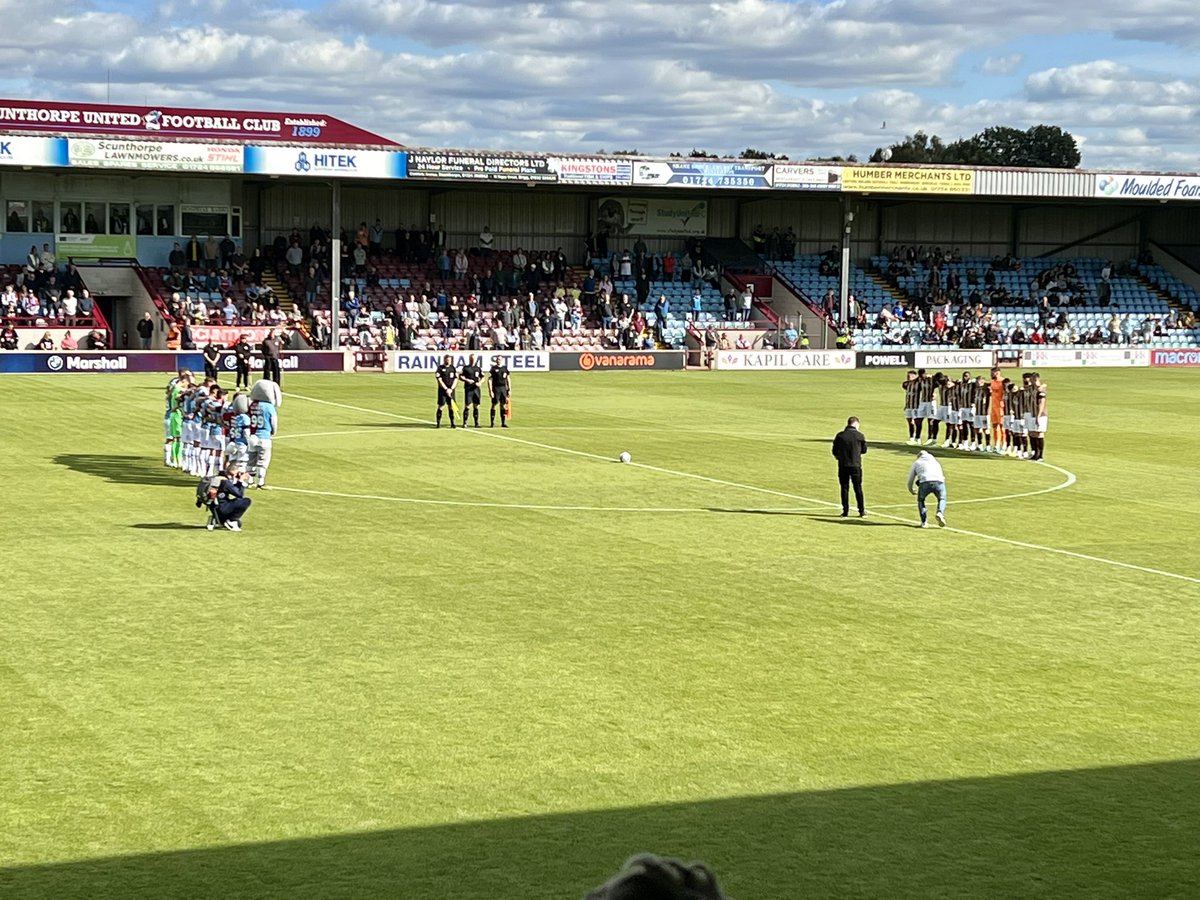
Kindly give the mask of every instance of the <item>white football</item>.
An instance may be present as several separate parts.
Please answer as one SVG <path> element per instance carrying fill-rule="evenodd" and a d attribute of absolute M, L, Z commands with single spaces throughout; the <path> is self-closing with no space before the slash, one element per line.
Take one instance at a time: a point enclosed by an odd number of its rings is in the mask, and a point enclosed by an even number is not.
<path fill-rule="evenodd" d="M 619 461 L 622 463 L 629 463 L 632 461 L 632 457 L 629 452 L 625 451 L 619 455 Z"/>

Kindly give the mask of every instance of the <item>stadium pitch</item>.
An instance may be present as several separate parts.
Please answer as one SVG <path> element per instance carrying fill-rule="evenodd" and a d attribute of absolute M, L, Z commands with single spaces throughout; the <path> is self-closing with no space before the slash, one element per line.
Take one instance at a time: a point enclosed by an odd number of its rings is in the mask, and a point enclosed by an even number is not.
<path fill-rule="evenodd" d="M 1195 375 L 1177 371 L 1045 370 L 1052 403 L 1045 464 L 936 449 L 950 486 L 949 528 L 921 530 L 903 480 L 917 449 L 906 446 L 899 373 L 593 373 L 514 376 L 512 428 L 433 430 L 433 378 L 287 374 L 268 492 L 255 492 L 243 533 L 206 532 L 190 478 L 161 464 L 163 377 L 72 375 L 4 379 L 5 528 L 0 640 L 0 898 L 579 898 L 639 850 L 707 860 L 733 898 L 1191 896 L 1200 880 L 1200 574 L 1193 523 L 1200 506 Z M 836 472 L 828 441 L 854 413 L 872 446 L 865 460 L 868 519 L 838 519 Z"/>

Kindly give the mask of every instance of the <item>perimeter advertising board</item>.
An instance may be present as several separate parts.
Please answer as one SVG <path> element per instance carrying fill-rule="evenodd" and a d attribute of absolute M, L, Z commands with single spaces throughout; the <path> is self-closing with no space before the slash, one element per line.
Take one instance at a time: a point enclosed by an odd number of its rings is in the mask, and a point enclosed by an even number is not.
<path fill-rule="evenodd" d="M 1200 176 L 1192 175 L 1147 175 L 1113 174 L 1105 173 L 1096 176 L 1095 196 L 1101 198 L 1170 200 L 1200 200 Z"/>
<path fill-rule="evenodd" d="M 644 370 L 682 370 L 685 366 L 685 351 L 626 351 L 616 350 L 612 351 L 556 351 L 550 354 L 550 370 L 555 371 L 582 371 L 586 372 Z"/>
<path fill-rule="evenodd" d="M 40 167 L 45 166 L 64 167 L 69 165 L 67 140 L 62 138 L 47 138 L 7 136 L 0 139 L 0 165 Z"/>
<path fill-rule="evenodd" d="M 1020 363 L 1023 368 L 1054 367 L 1144 367 L 1150 365 L 1150 350 L 1142 348 L 1092 348 L 1046 348 L 1022 349 L 1020 353 Z"/>
<path fill-rule="evenodd" d="M 243 157 L 244 171 L 248 174 L 260 174 L 307 177 L 336 177 L 394 179 L 405 177 L 405 153 L 396 151 L 335 148 L 306 148 L 245 146 Z"/>
<path fill-rule="evenodd" d="M 550 370 L 550 353 L 546 351 L 476 351 L 472 352 L 429 350 L 425 351 L 394 351 L 389 354 L 390 371 L 400 374 L 417 374 L 432 375 L 447 354 L 451 356 L 454 366 L 459 367 L 467 364 L 469 355 L 475 355 L 480 366 L 487 371 L 496 360 L 501 360 L 513 374 L 532 372 L 546 372 Z"/>
<path fill-rule="evenodd" d="M 339 372 L 344 370 L 345 354 L 341 351 L 304 351 L 306 352 L 281 353 L 279 362 L 281 371 L 304 371 L 308 372 L 319 371 L 334 371 Z M 236 371 L 236 355 L 231 352 L 222 352 L 218 365 L 220 371 L 232 372 Z M 250 366 L 252 372 L 261 372 L 264 368 L 263 356 L 257 352 L 251 357 Z"/>
<path fill-rule="evenodd" d="M 975 350 L 952 350 L 950 351 L 916 351 L 915 356 L 915 367 L 931 370 L 943 369 L 952 370 L 958 369 L 967 370 L 982 368 L 990 369 L 995 363 L 995 355 L 993 351 Z"/>
<path fill-rule="evenodd" d="M 854 369 L 856 364 L 856 353 L 849 350 L 801 350 L 745 351 L 718 351 L 715 358 L 716 368 L 735 370 L 839 370 Z"/>
<path fill-rule="evenodd" d="M 1182 348 L 1178 349 L 1156 349 L 1150 351 L 1150 365 L 1156 367 L 1200 367 L 1200 349 L 1190 348 Z"/>
<path fill-rule="evenodd" d="M 582 158 L 550 157 L 548 161 L 550 170 L 557 174 L 559 183 L 566 184 L 627 186 L 632 183 L 632 163 L 627 160 L 596 158 Z"/>
<path fill-rule="evenodd" d="M 792 190 L 842 190 L 842 167 L 781 163 L 773 163 L 773 172 L 774 186 L 779 189 Z"/>
<path fill-rule="evenodd" d="M 915 354 L 911 351 L 862 351 L 857 353 L 857 368 L 914 368 Z"/>
<path fill-rule="evenodd" d="M 76 352 L 17 352 L 0 354 L 0 373 L 51 374 L 146 372 L 173 372 L 185 367 L 199 372 L 204 368 L 201 353 L 80 351 Z"/>
<path fill-rule="evenodd" d="M 974 190 L 974 170 L 914 166 L 908 167 L 868 166 L 848 167 L 842 169 L 842 188 L 847 191 L 894 193 L 951 194 L 971 194 Z"/>
<path fill-rule="evenodd" d="M 73 167 L 130 169 L 160 171 L 213 172 L 241 172 L 243 167 L 243 148 L 239 145 L 99 139 L 93 140 L 72 138 L 67 141 L 69 165 Z"/>
<path fill-rule="evenodd" d="M 633 161 L 633 181 L 634 185 L 653 186 L 705 188 L 739 188 L 764 189 L 772 187 L 773 169 L 771 164 L 726 162 L 686 161 L 657 162 L 649 161 Z"/>
<path fill-rule="evenodd" d="M 543 156 L 495 155 L 491 154 L 447 151 L 439 152 L 409 151 L 407 155 L 407 177 L 414 179 L 510 182 L 557 182 L 559 175 L 551 169 L 549 158 Z"/>

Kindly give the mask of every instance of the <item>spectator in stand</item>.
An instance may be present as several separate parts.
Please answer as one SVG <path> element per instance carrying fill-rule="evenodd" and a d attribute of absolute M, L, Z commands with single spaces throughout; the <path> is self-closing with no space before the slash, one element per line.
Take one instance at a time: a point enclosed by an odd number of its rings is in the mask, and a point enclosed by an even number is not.
<path fill-rule="evenodd" d="M 767 236 L 762 225 L 758 224 L 754 229 L 751 236 L 751 241 L 754 252 L 760 256 L 765 256 L 767 252 Z"/>
<path fill-rule="evenodd" d="M 509 333 L 502 323 L 496 322 L 493 327 L 492 334 L 493 347 L 497 350 L 504 350 L 511 349 L 510 343 L 511 339 Z"/>
<path fill-rule="evenodd" d="M 60 306 L 61 317 L 64 324 L 69 325 L 75 324 L 78 308 L 78 301 L 73 290 L 68 289 L 62 299 Z"/>
<path fill-rule="evenodd" d="M 231 267 L 232 261 L 237 251 L 237 247 L 231 236 L 228 233 L 219 244 L 219 267 L 228 271 Z"/>
<path fill-rule="evenodd" d="M 239 312 L 237 307 L 234 302 L 232 296 L 227 296 L 221 311 L 223 320 L 225 326 L 233 326 L 238 319 Z"/>
<path fill-rule="evenodd" d="M 78 349 L 78 342 L 72 335 L 71 331 L 67 330 L 64 334 L 61 343 L 61 349 L 64 351 L 74 351 Z"/>
<path fill-rule="evenodd" d="M 632 269 L 633 261 L 629 250 L 625 250 L 620 257 L 618 271 L 619 279 L 626 282 L 632 278 Z"/>
<path fill-rule="evenodd" d="M 150 312 L 146 312 L 142 319 L 138 320 L 135 330 L 139 336 L 141 349 L 146 350 L 151 349 L 154 332 L 154 321 Z"/>
<path fill-rule="evenodd" d="M 750 321 L 752 312 L 753 302 L 753 287 L 752 283 L 747 282 L 743 290 L 741 297 L 741 320 L 746 322 Z"/>
<path fill-rule="evenodd" d="M 205 269 L 216 269 L 220 258 L 220 243 L 214 234 L 206 236 L 203 248 L 203 265 Z M 193 268 L 198 268 L 200 265 L 193 265 Z"/>
<path fill-rule="evenodd" d="M 50 351 L 56 349 L 53 338 L 49 331 L 46 331 L 36 345 L 35 349 L 43 351 Z"/>
<path fill-rule="evenodd" d="M 231 278 L 234 284 L 238 286 L 243 286 L 247 280 L 249 269 L 249 262 L 242 251 L 236 250 L 230 261 L 230 268 Z"/>
<path fill-rule="evenodd" d="M 56 257 L 48 243 L 44 243 L 41 251 L 39 255 L 39 269 L 42 273 L 49 274 L 56 272 Z"/>
<path fill-rule="evenodd" d="M 0 328 L 0 350 L 18 350 L 19 338 L 17 333 L 10 322 L 5 322 L 3 328 Z"/>
<path fill-rule="evenodd" d="M 494 251 L 493 247 L 495 238 L 490 229 L 490 226 L 485 225 L 479 235 L 479 252 L 481 257 L 489 258 L 493 255 Z"/>
<path fill-rule="evenodd" d="M 702 310 L 703 301 L 701 292 L 699 288 L 694 288 L 691 300 L 691 315 L 690 320 L 698 323 Z"/>
<path fill-rule="evenodd" d="M 106 334 L 98 329 L 93 329 L 89 334 L 86 340 L 87 349 L 92 350 L 104 350 L 109 349 Z"/>
<path fill-rule="evenodd" d="M 441 279 L 444 282 L 450 278 L 452 267 L 452 261 L 448 251 L 444 247 L 439 254 L 438 259 L 438 272 Z"/>
<path fill-rule="evenodd" d="M 454 255 L 454 276 L 456 280 L 465 280 L 469 267 L 469 261 L 466 252 L 462 249 L 458 249 Z"/>
<path fill-rule="evenodd" d="M 380 218 L 377 218 L 375 223 L 370 229 L 368 237 L 368 249 L 371 256 L 376 257 L 382 255 L 382 244 L 384 233 L 384 228 Z"/>
<path fill-rule="evenodd" d="M 287 263 L 290 277 L 299 277 L 301 269 L 303 261 L 303 251 L 298 240 L 293 240 L 290 244 L 286 252 L 285 257 Z"/>

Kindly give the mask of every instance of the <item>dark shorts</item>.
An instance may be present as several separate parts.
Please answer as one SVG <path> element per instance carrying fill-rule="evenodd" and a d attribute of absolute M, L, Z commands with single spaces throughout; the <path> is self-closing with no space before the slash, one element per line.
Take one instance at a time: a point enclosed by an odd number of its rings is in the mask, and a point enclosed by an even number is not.
<path fill-rule="evenodd" d="M 502 405 L 506 403 L 508 399 L 508 391 L 502 391 L 498 390 L 493 392 L 492 405 L 496 405 L 498 404 Z"/>
<path fill-rule="evenodd" d="M 481 401 L 481 391 L 479 387 L 469 388 L 464 389 L 464 405 L 479 405 Z"/>
<path fill-rule="evenodd" d="M 438 407 L 454 404 L 454 396 L 452 392 L 447 392 L 439 388 L 437 396 L 437 403 Z"/>

